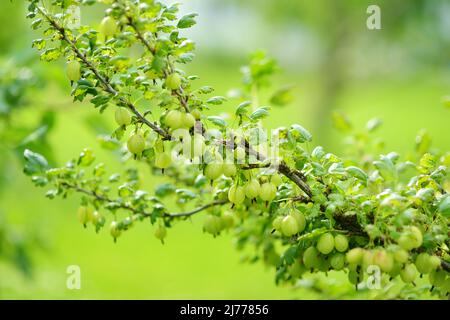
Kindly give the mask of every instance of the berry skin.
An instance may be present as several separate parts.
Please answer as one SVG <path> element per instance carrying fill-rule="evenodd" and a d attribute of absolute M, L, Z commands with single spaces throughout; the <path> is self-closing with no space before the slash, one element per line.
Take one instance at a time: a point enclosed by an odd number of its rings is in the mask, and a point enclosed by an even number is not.
<path fill-rule="evenodd" d="M 263 201 L 272 201 L 274 198 L 275 200 L 277 190 L 275 186 L 271 183 L 268 182 L 261 184 L 260 197 Z"/>
<path fill-rule="evenodd" d="M 283 183 L 281 176 L 279 174 L 275 173 L 276 174 L 272 175 L 271 180 L 270 180 L 272 184 L 273 184 L 277 187 Z"/>
<path fill-rule="evenodd" d="M 283 217 L 281 216 L 279 216 L 275 218 L 272 223 L 273 228 L 278 231 L 281 231 L 281 224 L 283 220 Z"/>
<path fill-rule="evenodd" d="M 245 198 L 245 194 L 244 189 L 242 186 L 238 186 L 234 185 L 230 187 L 228 194 L 228 198 L 230 202 L 236 205 L 238 205 L 244 202 Z"/>
<path fill-rule="evenodd" d="M 111 235 L 114 239 L 115 240 L 121 235 L 121 231 L 118 226 L 118 223 L 116 221 L 112 221 L 110 227 L 110 233 Z"/>
<path fill-rule="evenodd" d="M 438 270 L 430 273 L 429 276 L 430 283 L 434 286 L 439 287 L 444 287 L 446 280 L 446 275 L 447 272 L 443 270 Z"/>
<path fill-rule="evenodd" d="M 124 108 L 117 108 L 115 112 L 115 119 L 116 123 L 120 126 L 126 126 L 130 124 L 131 122 L 131 116 L 129 112 Z"/>
<path fill-rule="evenodd" d="M 345 252 L 348 248 L 348 239 L 345 235 L 337 234 L 334 239 L 335 243 L 335 247 L 338 252 Z"/>
<path fill-rule="evenodd" d="M 302 232 L 305 229 L 306 225 L 306 220 L 304 214 L 296 210 L 293 210 L 290 214 L 294 217 L 297 222 L 298 228 L 298 232 Z"/>
<path fill-rule="evenodd" d="M 403 249 L 399 248 L 394 252 L 394 257 L 395 261 L 399 262 L 400 263 L 405 263 L 408 261 L 409 255 L 407 251 Z"/>
<path fill-rule="evenodd" d="M 434 270 L 434 264 L 432 256 L 426 253 L 421 253 L 416 257 L 415 264 L 415 265 L 418 271 L 422 274 L 427 274 Z"/>
<path fill-rule="evenodd" d="M 307 269 L 312 269 L 317 268 L 320 264 L 320 258 L 319 253 L 315 247 L 311 246 L 312 247 L 307 248 L 304 253 L 303 256 L 303 260 L 304 264 Z"/>
<path fill-rule="evenodd" d="M 192 114 L 188 113 L 182 113 L 181 122 L 181 127 L 189 129 L 190 128 L 194 127 L 195 123 L 195 118 Z"/>
<path fill-rule="evenodd" d="M 256 198 L 260 193 L 261 188 L 260 183 L 255 179 L 251 179 L 245 186 L 245 193 L 247 198 L 252 199 Z"/>
<path fill-rule="evenodd" d="M 129 139 L 127 143 L 127 147 L 130 152 L 134 154 L 140 154 L 145 148 L 145 141 L 144 137 L 140 134 L 133 134 Z"/>
<path fill-rule="evenodd" d="M 195 134 L 192 140 L 191 141 L 191 154 L 192 158 L 199 157 L 200 157 L 204 154 L 206 146 L 205 144 L 205 140 L 203 136 L 199 134 Z"/>
<path fill-rule="evenodd" d="M 194 116 L 195 120 L 200 120 L 201 118 L 201 114 L 200 110 L 196 109 L 192 110 L 191 109 L 191 114 Z"/>
<path fill-rule="evenodd" d="M 335 270 L 340 270 L 344 268 L 345 264 L 345 255 L 341 253 L 336 253 L 332 255 L 330 261 L 330 266 Z"/>
<path fill-rule="evenodd" d="M 183 113 L 177 110 L 172 110 L 168 112 L 165 117 L 165 122 L 167 126 L 173 130 L 177 129 L 182 127 L 183 123 Z"/>
<path fill-rule="evenodd" d="M 77 215 L 79 222 L 85 226 L 91 219 L 90 209 L 89 208 L 85 206 L 82 206 L 78 208 Z"/>
<path fill-rule="evenodd" d="M 229 229 L 233 227 L 234 225 L 234 221 L 233 214 L 229 212 L 225 212 L 221 217 L 222 223 L 223 228 L 225 229 Z"/>
<path fill-rule="evenodd" d="M 289 216 L 285 216 L 281 222 L 281 231 L 283 234 L 284 235 L 289 237 L 297 233 L 298 233 L 299 227 L 297 221 L 292 215 L 287 215 Z"/>
<path fill-rule="evenodd" d="M 217 235 L 222 230 L 223 226 L 222 221 L 220 218 L 220 217 L 213 215 L 208 215 L 205 219 L 204 224 L 204 228 L 203 226 L 204 231 L 213 235 Z"/>
<path fill-rule="evenodd" d="M 415 279 L 417 274 L 416 267 L 412 264 L 408 264 L 404 266 L 404 267 L 400 272 L 400 276 L 403 282 L 408 283 L 413 282 Z"/>
<path fill-rule="evenodd" d="M 177 90 L 181 85 L 181 77 L 177 73 L 173 73 L 169 75 L 168 75 L 165 82 L 167 88 L 171 90 Z"/>
<path fill-rule="evenodd" d="M 71 81 L 76 81 L 80 79 L 81 77 L 81 70 L 80 72 L 81 67 L 80 63 L 76 60 L 72 60 L 67 63 L 67 70 L 66 70 L 68 78 Z"/>
<path fill-rule="evenodd" d="M 223 174 L 228 177 L 232 177 L 236 175 L 237 171 L 237 169 L 235 165 L 231 163 L 224 163 L 222 169 Z"/>
<path fill-rule="evenodd" d="M 326 233 L 322 235 L 321 235 L 318 241 L 316 246 L 319 252 L 320 252 L 323 254 L 328 254 L 332 252 L 334 248 L 334 238 L 332 234 L 330 233 Z"/>
<path fill-rule="evenodd" d="M 390 253 L 385 250 L 377 250 L 374 254 L 373 258 L 373 262 L 376 266 L 377 264 L 383 272 L 389 273 L 392 269 L 394 265 L 394 261 L 393 257 Z"/>
<path fill-rule="evenodd" d="M 361 248 L 354 248 L 352 249 L 346 253 L 346 259 L 349 265 L 350 264 L 355 265 L 359 265 L 361 264 L 364 253 L 364 250 Z"/>
<path fill-rule="evenodd" d="M 411 227 L 405 228 L 404 232 L 400 237 L 398 241 L 398 244 L 405 250 L 410 250 L 415 248 L 419 248 L 422 244 L 423 240 L 423 236 L 421 232 L 418 227 L 412 226 Z"/>
<path fill-rule="evenodd" d="M 108 16 L 102 19 L 100 26 L 100 32 L 106 37 L 112 36 L 116 33 L 117 27 L 117 25 L 115 19 L 111 17 Z"/>
<path fill-rule="evenodd" d="M 207 165 L 205 169 L 205 175 L 208 179 L 212 180 L 216 180 L 218 178 L 222 175 L 222 169 L 223 167 L 221 163 L 211 163 Z"/>
<path fill-rule="evenodd" d="M 164 169 L 170 166 L 171 162 L 171 156 L 165 152 L 154 155 L 156 156 L 155 157 L 155 165 L 157 168 Z"/>
<path fill-rule="evenodd" d="M 154 235 L 155 237 L 163 242 L 164 238 L 166 237 L 167 233 L 165 226 L 163 224 L 159 224 L 155 230 Z"/>

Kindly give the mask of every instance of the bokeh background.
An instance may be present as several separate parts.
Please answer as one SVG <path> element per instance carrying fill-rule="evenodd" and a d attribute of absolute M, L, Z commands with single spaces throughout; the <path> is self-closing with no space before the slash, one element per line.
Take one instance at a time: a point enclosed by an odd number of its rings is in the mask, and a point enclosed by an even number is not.
<path fill-rule="evenodd" d="M 81 227 L 75 216 L 79 198 L 51 201 L 44 197 L 45 190 L 35 188 L 22 173 L 22 152 L 26 147 L 44 153 L 54 164 L 61 164 L 77 155 L 87 145 L 113 170 L 121 166 L 120 162 L 101 149 L 96 136 L 113 130 L 112 117 L 100 117 L 89 104 L 72 103 L 62 61 L 58 65 L 40 62 L 36 51 L 31 48 L 31 41 L 39 36 L 31 31 L 26 16 L 26 4 L 23 0 L 0 1 L 0 298 L 65 298 L 234 299 L 251 298 L 258 299 L 363 298 L 365 293 L 354 293 L 342 274 L 332 274 L 326 291 L 306 281 L 301 285 L 277 287 L 274 282 L 274 273 L 260 264 L 241 263 L 241 253 L 235 250 L 230 234 L 215 238 L 201 232 L 201 216 L 172 229 L 164 246 L 154 239 L 152 230 L 147 223 L 137 225 L 114 245 L 106 230 L 99 234 Z M 277 60 L 281 70 L 273 80 L 273 89 L 292 84 L 294 99 L 288 106 L 273 109 L 266 125 L 271 128 L 297 122 L 311 130 L 315 142 L 338 154 L 343 148 L 342 137 L 332 128 L 331 111 L 344 111 L 357 130 L 362 129 L 369 118 L 380 117 L 384 124 L 376 134 L 385 141 L 387 151 L 395 150 L 404 154 L 412 150 L 417 132 L 423 128 L 430 132 L 434 147 L 450 150 L 449 130 L 450 110 L 443 105 L 443 97 L 450 94 L 450 2 L 443 0 L 426 1 L 422 0 L 317 0 L 183 0 L 182 12 L 199 12 L 198 24 L 188 34 L 197 44 L 196 60 L 187 68 L 189 72 L 200 76 L 200 83 L 214 86 L 218 95 L 226 95 L 229 90 L 242 84 L 240 69 L 254 49 L 262 49 Z M 82 290 L 67 290 L 66 284 L 68 265 L 80 265 L 82 277 Z M 382 30 L 368 30 L 366 26 L 368 4 L 377 4 L 381 9 Z M 98 23 L 103 15 L 102 9 L 82 15 L 82 23 Z M 151 191 L 157 181 L 146 181 L 146 188 Z M 231 110 L 232 104 L 223 106 L 219 112 Z"/>

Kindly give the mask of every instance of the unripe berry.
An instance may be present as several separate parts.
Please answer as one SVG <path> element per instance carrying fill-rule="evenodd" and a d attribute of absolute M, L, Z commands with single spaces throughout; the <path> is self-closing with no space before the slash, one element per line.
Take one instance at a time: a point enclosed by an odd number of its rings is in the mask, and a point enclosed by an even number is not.
<path fill-rule="evenodd" d="M 431 261 L 431 257 L 429 254 L 425 253 L 421 253 L 416 257 L 415 264 L 415 265 L 418 271 L 422 274 L 426 274 L 430 273 L 433 269 L 433 265 Z"/>
<path fill-rule="evenodd" d="M 200 120 L 201 118 L 201 114 L 200 110 L 196 109 L 195 109 L 191 111 L 191 113 L 194 117 L 196 120 Z"/>
<path fill-rule="evenodd" d="M 238 205 L 245 201 L 245 194 L 244 189 L 242 186 L 238 186 L 234 185 L 230 187 L 228 194 L 228 198 L 231 203 Z"/>
<path fill-rule="evenodd" d="M 246 185 L 245 186 L 245 194 L 247 198 L 252 199 L 256 198 L 260 193 L 261 187 L 257 179 L 253 179 L 249 181 L 248 181 Z"/>
<path fill-rule="evenodd" d="M 86 225 L 92 218 L 92 210 L 89 208 L 85 206 L 81 206 L 78 208 L 77 215 L 78 219 L 81 224 Z"/>
<path fill-rule="evenodd" d="M 171 73 L 173 74 L 168 75 L 165 82 L 167 88 L 171 90 L 177 90 L 181 85 L 181 79 L 180 75 L 176 73 Z"/>
<path fill-rule="evenodd" d="M 330 233 L 326 233 L 321 235 L 317 243 L 317 250 L 323 254 L 329 254 L 334 248 L 334 238 L 332 234 Z"/>
<path fill-rule="evenodd" d="M 374 254 L 373 259 L 373 263 L 378 266 L 379 266 L 382 271 L 388 273 L 391 271 L 394 265 L 394 260 L 391 254 L 385 250 L 376 250 Z"/>
<path fill-rule="evenodd" d="M 399 262 L 400 263 L 405 263 L 408 261 L 409 255 L 407 251 L 403 249 L 399 248 L 394 251 L 394 257 L 395 261 Z"/>
<path fill-rule="evenodd" d="M 237 170 L 236 166 L 232 163 L 224 163 L 222 169 L 223 174 L 228 177 L 232 177 L 236 175 L 237 171 Z"/>
<path fill-rule="evenodd" d="M 185 128 L 192 128 L 195 124 L 195 118 L 192 114 L 188 113 L 182 113 L 182 127 Z"/>
<path fill-rule="evenodd" d="M 162 169 L 164 169 L 170 166 L 171 162 L 171 156 L 165 152 L 154 155 L 155 156 L 155 167 Z"/>
<path fill-rule="evenodd" d="M 215 180 L 221 176 L 222 174 L 222 163 L 209 163 L 205 168 L 205 172 L 204 172 L 206 177 L 211 180 Z"/>
<path fill-rule="evenodd" d="M 361 264 L 364 252 L 365 251 L 361 248 L 354 248 L 352 249 L 346 253 L 346 259 L 349 264 L 358 265 L 360 265 Z"/>
<path fill-rule="evenodd" d="M 283 181 L 282 180 L 281 176 L 278 174 L 276 173 L 272 175 L 271 179 L 271 183 L 275 185 L 277 187 L 282 184 Z"/>
<path fill-rule="evenodd" d="M 105 222 L 105 219 L 102 214 L 98 211 L 94 211 L 92 214 L 92 223 L 96 226 L 103 226 Z"/>
<path fill-rule="evenodd" d="M 100 26 L 100 31 L 105 37 L 112 36 L 116 33 L 117 27 L 117 25 L 115 19 L 109 16 L 106 17 L 102 19 Z"/>
<path fill-rule="evenodd" d="M 319 266 L 320 262 L 320 257 L 319 253 L 315 247 L 311 246 L 312 247 L 307 248 L 304 253 L 303 256 L 303 262 L 307 269 L 313 269 Z"/>
<path fill-rule="evenodd" d="M 277 190 L 275 186 L 271 183 L 269 182 L 268 182 L 261 184 L 260 197 L 263 201 L 272 201 L 274 198 L 275 200 Z"/>
<path fill-rule="evenodd" d="M 407 264 L 400 272 L 400 276 L 403 282 L 408 283 L 413 282 L 415 279 L 417 274 L 416 267 L 412 264 Z"/>
<path fill-rule="evenodd" d="M 273 228 L 278 231 L 281 231 L 281 225 L 284 217 L 280 216 L 279 216 L 275 218 L 272 223 Z"/>
<path fill-rule="evenodd" d="M 222 216 L 221 215 L 222 224 L 223 228 L 228 229 L 232 228 L 234 225 L 234 221 L 233 214 L 229 212 L 224 212 Z"/>
<path fill-rule="evenodd" d="M 81 67 L 80 63 L 76 60 L 72 60 L 67 63 L 67 70 L 66 70 L 68 78 L 71 81 L 77 81 L 80 79 L 81 75 L 81 70 L 80 72 Z"/>
<path fill-rule="evenodd" d="M 177 110 L 171 110 L 166 114 L 165 118 L 165 122 L 167 126 L 174 130 L 182 127 L 183 123 L 183 113 Z"/>
<path fill-rule="evenodd" d="M 331 267 L 335 270 L 340 270 L 344 268 L 345 264 L 345 255 L 341 253 L 336 253 L 331 256 L 330 263 Z"/>
<path fill-rule="evenodd" d="M 298 228 L 298 232 L 302 232 L 305 229 L 306 225 L 306 220 L 304 214 L 296 210 L 292 210 L 290 214 L 294 217 L 297 222 Z"/>
<path fill-rule="evenodd" d="M 407 228 L 406 227 L 404 232 L 400 237 L 398 241 L 398 243 L 402 248 L 406 250 L 410 250 L 415 248 L 419 248 L 422 244 L 423 240 L 423 236 L 421 232 L 417 227 L 413 226 Z"/>
<path fill-rule="evenodd" d="M 341 234 L 337 234 L 334 239 L 335 243 L 335 247 L 337 251 L 341 252 L 345 252 L 348 248 L 348 240 L 346 236 Z"/>
<path fill-rule="evenodd" d="M 127 143 L 127 147 L 130 152 L 134 154 L 140 154 L 145 148 L 145 140 L 143 136 L 141 134 L 137 133 L 137 134 L 132 135 L 129 139 Z"/>
<path fill-rule="evenodd" d="M 440 287 L 444 287 L 446 279 L 447 274 L 446 274 L 447 272 L 443 270 L 437 270 L 439 271 L 434 271 L 429 274 L 429 278 L 430 282 L 433 286 Z"/>
<path fill-rule="evenodd" d="M 167 233 L 165 226 L 163 224 L 159 224 L 156 228 L 154 234 L 155 237 L 163 242 L 164 238 L 166 237 Z"/>
<path fill-rule="evenodd" d="M 284 217 L 281 223 L 281 231 L 283 234 L 284 235 L 289 237 L 297 233 L 298 233 L 299 227 L 297 221 L 293 216 L 289 215 L 288 215 Z"/>
<path fill-rule="evenodd" d="M 118 226 L 118 223 L 116 221 L 112 221 L 110 227 L 110 233 L 111 235 L 114 239 L 115 240 L 121 235 L 121 231 Z"/>
<path fill-rule="evenodd" d="M 204 222 L 204 231 L 213 235 L 215 235 L 219 233 L 222 229 L 223 226 L 222 223 L 221 219 L 217 216 L 213 215 L 207 215 Z"/>
<path fill-rule="evenodd" d="M 124 108 L 117 108 L 115 112 L 115 119 L 116 123 L 120 126 L 126 126 L 130 124 L 131 122 L 131 116 L 129 112 Z"/>

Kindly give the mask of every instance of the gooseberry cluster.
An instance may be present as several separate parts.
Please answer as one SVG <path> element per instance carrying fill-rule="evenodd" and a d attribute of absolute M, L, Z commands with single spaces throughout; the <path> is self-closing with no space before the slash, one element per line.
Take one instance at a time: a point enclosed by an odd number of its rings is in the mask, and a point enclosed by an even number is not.
<path fill-rule="evenodd" d="M 410 291 L 419 273 L 426 276 L 433 294 L 444 296 L 449 292 L 449 253 L 450 181 L 449 177 L 450 155 L 430 148 L 430 137 L 422 131 L 417 138 L 415 155 L 403 160 L 396 152 L 379 155 L 379 144 L 370 136 L 379 126 L 379 121 L 371 120 L 362 132 L 353 132 L 347 119 L 338 113 L 333 117 L 336 126 L 351 134 L 351 153 L 339 157 L 318 146 L 311 150 L 312 135 L 299 124 L 278 128 L 274 133 L 275 139 L 265 139 L 262 121 L 269 113 L 270 107 L 260 105 L 259 90 L 269 90 L 269 77 L 277 69 L 274 61 L 261 52 L 254 53 L 248 66 L 244 67 L 244 87 L 233 97 L 238 100 L 233 117 L 236 121 L 232 125 L 222 116 L 209 116 L 207 111 L 225 103 L 227 99 L 221 96 L 206 97 L 214 91 L 210 86 L 194 87 L 195 76 L 189 76 L 176 67 L 192 60 L 194 43 L 179 32 L 195 24 L 195 13 L 177 18 L 178 5 L 168 6 L 162 3 L 133 0 L 99 1 L 68 1 L 80 6 L 109 2 L 98 29 L 89 26 L 67 27 L 64 20 L 69 13 L 67 2 L 54 1 L 52 12 L 40 5 L 38 0 L 30 0 L 29 15 L 35 28 L 45 26 L 46 39 L 38 39 L 32 44 L 42 51 L 41 58 L 49 62 L 65 56 L 74 101 L 84 101 L 88 96 L 92 104 L 102 112 L 112 107 L 117 128 L 111 135 L 99 137 L 103 147 L 122 153 L 125 161 L 145 163 L 155 175 L 163 175 L 166 182 L 155 187 L 151 194 L 144 190 L 142 174 L 135 168 L 107 175 L 104 163 L 95 164 L 95 154 L 87 148 L 78 157 L 60 168 L 50 168 L 44 157 L 29 150 L 25 151 L 26 171 L 37 186 L 52 185 L 47 197 L 65 196 L 74 192 L 82 194 L 82 206 L 78 212 L 79 221 L 85 226 L 92 224 L 99 232 L 109 219 L 110 233 L 115 240 L 139 221 L 148 220 L 154 225 L 154 237 L 164 242 L 172 225 L 206 211 L 202 230 L 216 236 L 225 230 L 234 233 L 238 249 L 253 247 L 246 260 L 254 262 L 260 260 L 276 269 L 276 282 L 296 281 L 309 273 L 326 273 L 331 270 L 346 272 L 351 283 L 367 289 L 366 281 L 372 267 L 379 271 L 382 283 L 401 280 Z M 285 100 L 279 96 L 287 93 L 285 89 L 275 91 L 269 100 L 273 105 Z M 142 53 L 138 58 L 126 53 L 135 45 L 141 46 Z M 269 156 L 266 151 L 277 147 L 278 157 Z M 173 214 L 175 205 L 182 211 Z M 98 212 L 111 212 L 104 216 Z"/>

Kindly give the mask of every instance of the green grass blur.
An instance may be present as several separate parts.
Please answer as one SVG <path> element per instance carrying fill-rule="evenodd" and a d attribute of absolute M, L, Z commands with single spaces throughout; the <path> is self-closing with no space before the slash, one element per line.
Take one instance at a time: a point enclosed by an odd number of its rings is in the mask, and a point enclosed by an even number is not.
<path fill-rule="evenodd" d="M 202 216 L 196 217 L 190 222 L 180 223 L 169 231 L 166 243 L 162 246 L 153 236 L 153 229 L 148 222 L 137 224 L 114 244 L 106 229 L 97 234 L 89 227 L 86 231 L 78 222 L 75 214 L 79 201 L 78 195 L 65 200 L 49 200 L 44 197 L 45 190 L 36 188 L 22 172 L 22 164 L 12 151 L 1 155 L 9 160 L 3 173 L 5 181 L 0 194 L 0 210 L 6 214 L 6 221 L 21 232 L 35 229 L 43 240 L 41 247 L 32 247 L 33 272 L 30 278 L 24 276 L 10 261 L 0 260 L 0 299 L 51 299 L 119 299 L 301 299 L 324 298 L 320 293 L 288 286 L 275 286 L 273 270 L 265 268 L 262 263 L 250 264 L 240 262 L 241 253 L 235 250 L 231 236 L 227 234 L 215 238 L 202 232 Z M 433 136 L 433 146 L 450 150 L 450 140 L 448 136 L 449 110 L 442 108 L 441 97 L 450 93 L 448 71 L 430 67 L 410 75 L 394 74 L 389 77 L 373 77 L 349 83 L 337 99 L 336 108 L 345 112 L 357 128 L 363 128 L 367 120 L 375 116 L 383 119 L 384 124 L 376 134 L 385 140 L 387 151 L 395 150 L 405 154 L 413 149 L 415 135 L 423 127 Z M 71 104 L 66 83 L 62 91 L 59 84 L 51 84 L 35 98 L 41 104 L 49 103 L 59 111 L 56 126 L 49 139 L 60 164 L 75 157 L 87 145 L 95 151 L 98 161 L 105 161 L 111 173 L 122 167 L 119 161 L 100 148 L 94 131 L 86 125 L 86 121 L 101 121 L 88 104 Z M 274 108 L 266 125 L 271 128 L 298 122 L 307 128 L 313 125 L 312 109 L 315 92 L 320 84 L 320 79 L 315 72 L 300 74 L 294 69 L 286 68 L 274 81 L 279 85 L 289 83 L 295 86 L 295 102 L 283 108 Z M 236 59 L 214 59 L 214 53 L 204 50 L 190 67 L 189 71 L 200 76 L 199 84 L 214 85 L 217 95 L 225 95 L 229 89 L 240 84 L 239 66 L 245 61 L 246 52 L 235 52 Z M 315 130 L 327 130 L 327 138 L 320 141 L 328 150 L 339 154 L 342 147 L 342 136 L 331 129 L 331 121 L 328 116 Z M 66 289 L 67 269 L 69 265 L 80 265 L 82 279 L 81 290 Z M 333 274 L 337 295 L 350 287 L 343 274 Z M 16 121 L 35 122 L 36 112 L 31 108 L 14 115 Z M 12 47 L 28 42 L 33 37 L 20 18 L 16 22 L 24 34 Z M 149 173 L 144 182 L 146 189 L 151 192 L 155 184 Z M 48 69 L 57 77 L 63 77 L 63 68 Z M 218 113 L 233 109 L 230 102 L 223 107 L 216 107 Z M 107 124 L 112 127 L 112 115 L 109 110 Z M 0 10 L 13 6 L 2 2 Z M 24 13 L 21 7 L 17 12 L 17 17 Z M 3 30 L 7 21 L 0 23 Z M 14 50 L 3 55 L 14 55 Z"/>

